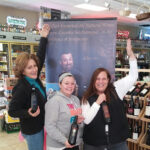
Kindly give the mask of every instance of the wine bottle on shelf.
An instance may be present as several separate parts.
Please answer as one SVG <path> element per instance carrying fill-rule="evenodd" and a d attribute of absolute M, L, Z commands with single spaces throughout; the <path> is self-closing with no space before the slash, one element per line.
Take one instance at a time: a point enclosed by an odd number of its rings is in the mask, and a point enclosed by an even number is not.
<path fill-rule="evenodd" d="M 35 87 L 33 85 L 32 89 L 31 98 L 31 108 L 32 108 L 31 112 L 34 113 L 35 113 L 38 107 L 37 95 L 36 94 Z"/>
<path fill-rule="evenodd" d="M 138 85 L 134 92 L 133 91 L 133 96 L 138 96 L 139 94 L 144 88 L 147 84 L 148 83 L 144 83 L 144 84 L 140 86 Z"/>
<path fill-rule="evenodd" d="M 78 117 L 79 116 L 75 116 L 74 120 L 71 126 L 69 137 L 68 141 L 70 145 L 75 145 L 76 144 L 76 140 L 78 131 L 79 128 L 77 123 Z"/>
<path fill-rule="evenodd" d="M 127 93 L 127 95 L 131 95 L 134 91 L 136 89 L 137 85 L 133 85 L 129 90 Z"/>
<path fill-rule="evenodd" d="M 103 114 L 106 124 L 109 124 L 111 121 L 109 110 L 108 105 L 106 101 L 103 101 L 101 105 L 102 105 Z"/>
<path fill-rule="evenodd" d="M 130 97 L 132 98 L 128 101 L 128 105 L 127 112 L 129 115 L 133 115 L 134 113 L 134 105 L 133 96 Z"/>
<path fill-rule="evenodd" d="M 140 103 L 139 98 L 138 96 L 135 100 L 134 105 L 134 115 L 137 116 L 140 114 Z"/>
<path fill-rule="evenodd" d="M 148 123 L 147 127 L 146 140 L 146 144 L 150 146 L 150 123 Z"/>
<path fill-rule="evenodd" d="M 132 134 L 133 130 L 132 132 L 132 126 L 133 124 L 131 119 L 128 120 L 129 133 L 129 138 L 132 138 Z"/>
<path fill-rule="evenodd" d="M 139 136 L 138 123 L 136 120 L 133 130 L 132 139 L 137 140 Z"/>
<path fill-rule="evenodd" d="M 150 96 L 148 96 L 146 100 L 146 105 L 145 114 L 145 118 L 146 118 L 150 119 Z"/>
<path fill-rule="evenodd" d="M 144 88 L 139 94 L 139 96 L 144 97 L 145 97 L 148 92 L 149 92 L 150 88 Z"/>

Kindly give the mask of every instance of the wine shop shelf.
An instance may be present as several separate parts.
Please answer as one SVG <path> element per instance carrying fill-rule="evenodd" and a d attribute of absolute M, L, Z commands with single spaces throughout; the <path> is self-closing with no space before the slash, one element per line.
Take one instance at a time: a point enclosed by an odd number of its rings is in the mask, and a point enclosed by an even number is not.
<path fill-rule="evenodd" d="M 146 144 L 146 132 L 141 139 L 140 144 L 139 143 L 140 147 L 142 147 L 148 149 L 150 149 L 150 146 Z"/>

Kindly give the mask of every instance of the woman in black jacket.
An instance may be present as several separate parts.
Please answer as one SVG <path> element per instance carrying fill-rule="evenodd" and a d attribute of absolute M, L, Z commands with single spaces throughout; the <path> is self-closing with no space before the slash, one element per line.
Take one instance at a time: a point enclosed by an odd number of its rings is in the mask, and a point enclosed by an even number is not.
<path fill-rule="evenodd" d="M 9 105 L 9 109 L 8 112 L 11 117 L 19 117 L 21 126 L 21 130 L 22 134 L 26 140 L 28 145 L 28 149 L 31 150 L 43 150 L 43 145 L 44 133 L 43 129 L 44 125 L 44 119 L 45 111 L 44 109 L 46 101 L 46 94 L 45 89 L 42 84 L 39 78 L 39 75 L 41 70 L 44 63 L 46 50 L 47 41 L 47 37 L 49 33 L 50 29 L 50 28 L 46 23 L 40 33 L 42 35 L 41 36 L 39 49 L 37 53 L 37 56 L 33 54 L 23 53 L 21 54 L 17 57 L 15 66 L 14 70 L 15 76 L 19 79 L 18 82 L 13 89 L 12 94 L 12 99 Z M 31 99 L 32 87 L 36 88 L 35 89 L 37 100 L 38 107 L 36 111 L 37 112 L 32 113 L 31 104 Z"/>

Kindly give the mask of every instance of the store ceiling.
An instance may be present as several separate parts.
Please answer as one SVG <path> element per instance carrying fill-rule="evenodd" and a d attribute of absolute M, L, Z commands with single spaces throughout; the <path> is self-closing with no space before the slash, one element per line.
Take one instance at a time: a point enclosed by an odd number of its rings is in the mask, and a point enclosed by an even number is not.
<path fill-rule="evenodd" d="M 72 17 L 82 17 L 80 18 L 87 17 L 93 17 L 97 18 L 106 17 L 117 17 L 119 22 L 131 25 L 139 26 L 140 25 L 150 25 L 150 19 L 148 19 L 141 21 L 137 21 L 136 19 L 132 19 L 128 17 L 122 16 L 119 15 L 120 10 L 124 10 L 125 7 L 127 7 L 127 1 L 128 1 L 129 5 L 129 10 L 131 10 L 131 12 L 135 14 L 140 13 L 140 11 L 147 12 L 149 12 L 150 10 L 150 0 L 5 0 L 0 0 L 0 5 L 9 6 L 21 9 L 25 9 L 29 10 L 40 11 L 40 6 L 62 10 L 70 12 Z M 75 5 L 87 2 L 88 1 L 90 1 L 87 3 L 91 4 L 105 7 L 106 5 L 104 4 L 109 3 L 110 5 L 110 9 L 105 11 L 100 11 L 96 12 L 82 9 L 74 7 Z"/>

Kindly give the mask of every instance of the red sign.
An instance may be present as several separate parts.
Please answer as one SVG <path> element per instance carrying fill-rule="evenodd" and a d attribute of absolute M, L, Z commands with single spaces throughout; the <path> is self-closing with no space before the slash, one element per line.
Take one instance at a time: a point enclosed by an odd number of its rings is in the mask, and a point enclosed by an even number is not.
<path fill-rule="evenodd" d="M 125 38 L 125 39 L 129 38 L 129 31 L 124 31 L 118 30 L 117 32 L 117 36 L 118 40 L 120 38 Z"/>

